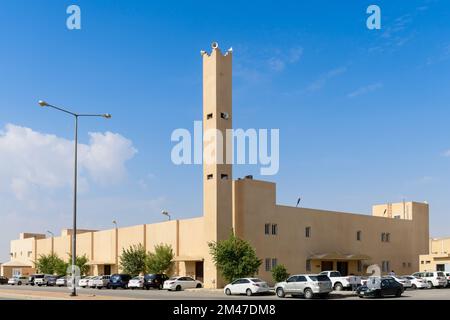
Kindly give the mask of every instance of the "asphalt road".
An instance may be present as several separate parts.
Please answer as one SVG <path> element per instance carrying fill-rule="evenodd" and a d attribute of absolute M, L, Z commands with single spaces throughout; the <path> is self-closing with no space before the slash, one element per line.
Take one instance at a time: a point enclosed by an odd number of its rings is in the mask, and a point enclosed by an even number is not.
<path fill-rule="evenodd" d="M 121 289 L 113 290 L 84 289 L 80 288 L 79 292 L 81 296 L 92 299 L 100 296 L 109 297 L 116 299 L 144 299 L 157 300 L 161 299 L 184 300 L 264 300 L 280 299 L 273 294 L 269 294 L 249 297 L 243 295 L 239 296 L 227 296 L 220 290 L 197 289 L 175 292 L 171 292 L 164 290 L 125 290 Z M 1 285 L 0 288 L 0 299 L 11 299 L 11 294 L 16 297 L 20 294 L 31 293 L 38 295 L 42 300 L 47 294 L 55 298 L 67 298 L 70 292 L 68 288 L 50 287 L 14 286 Z M 450 288 L 444 288 L 440 289 L 407 290 L 400 298 L 385 298 L 383 299 L 403 300 L 407 299 L 424 300 L 450 300 Z M 360 299 L 351 292 L 347 291 L 341 292 L 334 292 L 330 294 L 329 299 L 358 300 Z M 287 297 L 286 300 L 291 300 L 307 301 L 302 298 L 295 298 Z"/>

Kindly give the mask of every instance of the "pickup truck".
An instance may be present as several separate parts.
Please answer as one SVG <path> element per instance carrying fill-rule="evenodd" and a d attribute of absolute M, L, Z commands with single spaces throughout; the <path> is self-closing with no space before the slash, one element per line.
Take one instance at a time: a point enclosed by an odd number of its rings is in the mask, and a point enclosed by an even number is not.
<path fill-rule="evenodd" d="M 347 277 L 341 276 L 341 275 L 339 271 L 323 271 L 319 274 L 328 276 L 332 283 L 333 290 L 340 291 L 346 288 L 356 289 L 359 286 L 361 286 L 361 277 L 355 276 L 345 276 Z"/>

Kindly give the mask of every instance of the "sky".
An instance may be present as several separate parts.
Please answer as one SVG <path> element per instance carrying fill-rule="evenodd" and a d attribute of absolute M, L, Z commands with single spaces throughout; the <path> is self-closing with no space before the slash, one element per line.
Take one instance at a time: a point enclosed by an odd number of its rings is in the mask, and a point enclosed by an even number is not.
<path fill-rule="evenodd" d="M 112 119 L 82 118 L 79 126 L 80 144 L 78 218 L 79 228 L 102 229 L 112 227 L 112 219 L 122 226 L 163 221 L 161 210 L 166 210 L 176 219 L 200 216 L 202 212 L 202 169 L 200 165 L 175 166 L 171 160 L 171 133 L 178 128 L 193 129 L 193 122 L 202 119 L 202 61 L 199 50 L 210 51 L 211 41 L 217 41 L 222 49 L 233 48 L 233 124 L 235 128 L 275 128 L 280 130 L 280 169 L 275 176 L 259 176 L 259 165 L 234 165 L 233 179 L 252 173 L 255 178 L 277 182 L 277 203 L 295 206 L 299 196 L 303 207 L 369 214 L 373 204 L 406 201 L 427 201 L 430 205 L 430 236 L 450 236 L 450 105 L 450 2 L 443 0 L 349 1 L 208 1 L 42 0 L 38 1 L 0 0 L 0 261 L 9 260 L 9 240 L 18 238 L 19 232 L 60 233 L 61 228 L 70 228 L 72 211 L 73 119 L 57 111 L 39 107 L 36 102 L 41 99 L 80 113 L 112 113 Z M 381 9 L 381 30 L 368 30 L 366 7 L 376 3 Z M 81 30 L 68 30 L 66 8 L 73 3 L 81 8 Z"/>

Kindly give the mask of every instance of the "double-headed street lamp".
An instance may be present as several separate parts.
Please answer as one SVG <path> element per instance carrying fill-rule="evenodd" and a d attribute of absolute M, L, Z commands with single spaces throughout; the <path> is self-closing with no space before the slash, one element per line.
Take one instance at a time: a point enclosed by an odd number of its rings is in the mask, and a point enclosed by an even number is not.
<path fill-rule="evenodd" d="M 78 133 L 78 117 L 102 117 L 107 119 L 111 118 L 111 114 L 78 114 L 50 104 L 42 100 L 39 100 L 38 103 L 41 107 L 50 107 L 54 109 L 58 110 L 75 117 L 75 122 L 74 161 L 74 176 L 73 215 L 72 245 L 72 291 L 71 296 L 76 296 L 76 279 L 75 275 L 76 257 L 76 248 L 77 226 L 77 155 Z"/>

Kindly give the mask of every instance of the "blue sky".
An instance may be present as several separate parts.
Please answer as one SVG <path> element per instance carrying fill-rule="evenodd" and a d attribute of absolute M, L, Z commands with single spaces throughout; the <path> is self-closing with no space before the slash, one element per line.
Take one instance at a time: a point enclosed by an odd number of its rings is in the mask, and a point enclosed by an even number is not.
<path fill-rule="evenodd" d="M 80 125 L 80 142 L 85 145 L 86 159 L 80 173 L 79 227 L 109 228 L 115 218 L 121 226 L 164 220 L 161 209 L 169 210 L 174 218 L 194 217 L 202 214 L 201 166 L 173 166 L 170 157 L 172 131 L 177 128 L 192 128 L 194 120 L 202 120 L 201 49 L 209 50 L 211 41 L 218 41 L 223 50 L 233 46 L 233 86 L 234 128 L 280 128 L 280 170 L 277 175 L 261 178 L 277 182 L 277 202 L 293 206 L 301 195 L 302 206 L 370 214 L 372 204 L 409 200 L 430 202 L 430 230 L 433 236 L 450 235 L 450 148 L 448 120 L 450 116 L 450 4 L 445 0 L 373 1 L 292 1 L 224 2 L 124 1 L 0 0 L 0 7 L 0 139 L 4 142 L 0 160 L 0 194 L 1 208 L 0 260 L 8 259 L 9 241 L 21 231 L 58 233 L 60 228 L 70 226 L 71 200 L 70 141 L 74 132 L 72 120 L 57 112 L 40 109 L 35 102 L 41 99 L 82 112 L 108 112 L 114 115 L 111 120 L 83 119 Z M 66 9 L 72 3 L 81 7 L 82 30 L 66 29 Z M 382 30 L 368 30 L 366 8 L 374 3 L 381 7 Z M 234 179 L 250 173 L 258 179 L 259 166 L 234 166 Z M 96 159 L 110 159 L 108 168 L 99 168 Z M 26 155 L 19 146 L 29 150 L 37 150 Z"/>

